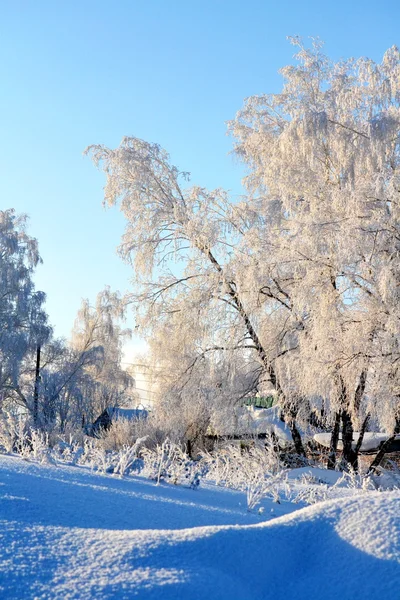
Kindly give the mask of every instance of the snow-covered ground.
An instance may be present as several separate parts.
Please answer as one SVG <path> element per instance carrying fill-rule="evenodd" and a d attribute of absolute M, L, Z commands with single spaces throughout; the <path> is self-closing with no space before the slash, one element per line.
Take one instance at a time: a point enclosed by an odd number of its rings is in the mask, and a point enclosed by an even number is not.
<path fill-rule="evenodd" d="M 379 432 L 366 432 L 364 435 L 360 450 L 365 452 L 370 451 L 377 450 L 382 442 L 386 441 L 390 436 L 387 434 Z M 332 434 L 330 433 L 318 433 L 313 436 L 315 441 L 328 449 L 330 446 Z M 361 432 L 353 432 L 353 440 L 352 447 L 355 448 L 359 438 Z M 337 446 L 338 450 L 343 450 L 343 444 L 341 436 L 339 436 L 338 442 Z M 396 438 L 400 436 L 396 436 Z"/>
<path fill-rule="evenodd" d="M 304 508 L 288 502 L 280 504 L 264 501 L 262 515 L 247 512 L 244 494 L 210 486 L 195 490 L 153 483 L 137 476 L 122 479 L 97 475 L 82 467 L 40 465 L 9 456 L 0 456 L 0 599 L 82 598 L 233 599 L 311 600 L 316 599 L 367 600 L 400 598 L 400 492 L 370 492 L 320 503 Z"/>

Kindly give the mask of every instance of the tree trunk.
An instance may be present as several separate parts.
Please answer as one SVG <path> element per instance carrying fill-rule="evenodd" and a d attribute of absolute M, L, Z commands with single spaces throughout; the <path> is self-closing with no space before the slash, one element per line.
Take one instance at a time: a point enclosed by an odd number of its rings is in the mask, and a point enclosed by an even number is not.
<path fill-rule="evenodd" d="M 270 378 L 271 384 L 280 396 L 284 399 L 284 394 L 277 377 L 276 372 L 268 357 L 259 337 L 252 324 L 242 301 L 238 294 L 235 282 L 227 279 L 224 272 L 223 268 L 219 263 L 209 248 L 198 246 L 199 250 L 206 255 L 214 267 L 220 274 L 224 281 L 227 287 L 227 293 L 231 299 L 236 309 L 242 318 L 247 331 L 255 347 L 257 353 Z M 305 456 L 305 451 L 302 442 L 300 433 L 295 422 L 295 418 L 291 415 L 288 419 L 288 424 L 296 451 L 300 456 Z"/>
<path fill-rule="evenodd" d="M 341 415 L 340 409 L 335 415 L 335 419 L 330 442 L 330 446 L 327 465 L 328 469 L 334 470 L 336 465 L 336 459 L 337 447 L 339 438 Z"/>
<path fill-rule="evenodd" d="M 358 457 L 370 415 L 368 414 L 363 423 L 357 443 L 353 450 L 353 437 L 354 431 L 351 414 L 348 408 L 343 408 L 341 416 L 342 422 L 343 460 L 356 471 L 358 470 Z M 354 413 L 358 414 L 363 396 L 365 392 L 368 371 L 365 368 L 360 375 L 358 384 L 354 396 Z M 340 377 L 341 385 L 341 397 L 343 406 L 349 407 L 349 401 L 347 395 L 347 391 L 342 379 Z"/>
<path fill-rule="evenodd" d="M 366 369 L 364 369 L 361 373 L 354 397 L 354 414 L 358 415 L 362 399 L 365 392 L 366 385 L 367 379 L 367 373 L 368 373 Z"/>
<path fill-rule="evenodd" d="M 396 434 L 400 434 L 400 418 L 398 417 L 397 416 L 395 422 L 395 426 L 394 433 Z"/>
<path fill-rule="evenodd" d="M 187 439 L 186 446 L 186 452 L 190 459 L 191 457 L 192 459 L 192 443 L 190 439 Z"/>
<path fill-rule="evenodd" d="M 357 470 L 357 456 L 352 446 L 353 440 L 353 434 L 354 430 L 350 413 L 346 410 L 342 410 L 342 424 L 343 426 L 342 431 L 343 453 L 343 458 L 346 463 L 350 465 L 353 469 Z"/>
<path fill-rule="evenodd" d="M 306 456 L 305 450 L 302 442 L 301 435 L 297 427 L 294 419 L 290 419 L 288 423 L 289 430 L 290 430 L 295 448 L 297 454 L 304 457 Z"/>
<path fill-rule="evenodd" d="M 367 472 L 367 475 L 377 471 L 387 451 L 394 440 L 396 436 L 396 433 L 394 433 L 384 442 L 383 442 L 375 458 L 371 464 Z"/>
<path fill-rule="evenodd" d="M 369 420 L 371 415 L 368 413 L 365 418 L 362 425 L 357 443 L 354 452 L 355 452 L 357 464 L 356 465 L 355 470 L 358 470 L 358 458 L 362 445 L 362 444 Z"/>
<path fill-rule="evenodd" d="M 35 381 L 34 392 L 34 397 L 33 414 L 34 424 L 37 428 L 39 419 L 38 410 L 39 391 L 40 373 L 40 367 L 41 349 L 40 345 L 37 346 L 36 359 Z"/>

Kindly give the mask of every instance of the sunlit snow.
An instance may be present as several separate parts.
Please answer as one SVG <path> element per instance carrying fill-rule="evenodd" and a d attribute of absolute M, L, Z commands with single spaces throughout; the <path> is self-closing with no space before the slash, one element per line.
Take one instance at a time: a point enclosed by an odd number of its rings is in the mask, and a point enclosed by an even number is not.
<path fill-rule="evenodd" d="M 14 457 L 0 456 L 0 598 L 138 598 L 259 599 L 265 598 L 305 600 L 339 598 L 343 599 L 397 597 L 400 586 L 400 492 L 374 492 L 322 503 L 303 509 L 294 504 L 265 501 L 262 515 L 247 512 L 243 494 L 210 487 L 194 491 L 181 487 L 155 484 L 144 479 L 130 477 L 126 479 L 98 476 L 83 468 L 33 464 Z"/>

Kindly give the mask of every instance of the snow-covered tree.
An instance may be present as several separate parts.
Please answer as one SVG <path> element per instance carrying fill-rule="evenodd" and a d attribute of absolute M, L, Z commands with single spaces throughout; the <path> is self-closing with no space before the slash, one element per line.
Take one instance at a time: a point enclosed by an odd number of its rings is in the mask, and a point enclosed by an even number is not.
<path fill-rule="evenodd" d="M 303 317 L 298 337 L 299 352 L 287 358 L 287 366 L 298 389 L 309 396 L 314 394 L 328 399 L 334 419 L 331 453 L 334 460 L 340 421 L 342 421 L 345 459 L 355 464 L 356 457 L 351 445 L 354 425 L 359 421 L 363 401 L 366 405 L 364 412 L 373 411 L 382 423 L 394 420 L 399 409 L 397 372 L 399 323 L 399 228 L 400 172 L 399 168 L 400 120 L 400 56 L 397 47 L 390 48 L 379 65 L 366 58 L 331 63 L 321 50 L 321 44 L 315 40 L 310 50 L 297 37 L 292 42 L 298 49 L 297 64 L 281 70 L 286 82 L 282 93 L 250 97 L 229 127 L 236 140 L 236 152 L 250 168 L 245 182 L 250 194 L 259 196 L 260 210 L 271 229 L 277 229 L 279 234 L 273 247 L 265 245 L 265 252 L 273 251 L 278 265 L 291 264 L 290 302 L 294 310 Z"/>
<path fill-rule="evenodd" d="M 132 378 L 121 368 L 122 342 L 129 331 L 121 329 L 117 322 L 121 315 L 118 295 L 113 293 L 107 288 L 97 295 L 96 306 L 91 306 L 88 300 L 83 300 L 81 308 L 78 313 L 70 343 L 63 340 L 52 340 L 42 349 L 40 379 L 38 390 L 38 400 L 40 417 L 38 425 L 49 431 L 57 430 L 63 433 L 68 429 L 75 429 L 96 419 L 106 407 L 123 404 L 131 392 Z M 30 380 L 25 384 L 28 389 Z"/>
<path fill-rule="evenodd" d="M 304 452 L 295 423 L 296 412 L 295 405 L 287 401 L 283 387 L 279 381 L 274 363 L 278 355 L 289 350 L 280 319 L 274 314 L 274 307 L 280 301 L 266 292 L 261 303 L 259 290 L 254 293 L 254 281 L 249 282 L 248 273 L 257 272 L 257 263 L 252 259 L 251 240 L 253 229 L 257 233 L 265 220 L 258 214 L 257 205 L 245 200 L 233 203 L 225 191 L 219 189 L 210 192 L 198 186 L 183 188 L 189 176 L 171 164 L 168 154 L 157 145 L 134 138 L 125 138 L 118 149 L 113 150 L 100 146 L 92 146 L 87 150 L 106 173 L 105 202 L 109 205 L 119 204 L 127 220 L 127 226 L 120 249 L 121 256 L 134 266 L 139 292 L 130 298 L 137 308 L 137 323 L 145 331 L 152 332 L 164 322 L 178 310 L 180 323 L 191 323 L 191 334 L 197 339 L 192 349 L 197 347 L 199 354 L 214 350 L 220 352 L 224 350 L 253 353 L 259 362 L 259 377 L 267 378 L 287 406 L 286 414 L 298 452 Z"/>
<path fill-rule="evenodd" d="M 37 241 L 26 233 L 26 215 L 16 215 L 14 209 L 0 211 L 0 395 L 0 408 L 11 402 L 22 404 L 26 410 L 33 411 L 33 397 L 28 397 L 21 391 L 21 368 L 28 370 L 31 381 L 35 379 L 35 363 L 36 349 L 47 341 L 51 333 L 43 306 L 45 298 L 44 293 L 35 290 L 32 278 L 34 270 L 40 260 Z"/>
<path fill-rule="evenodd" d="M 130 336 L 130 330 L 121 327 L 121 320 L 123 316 L 123 305 L 117 293 L 112 293 L 108 287 L 97 295 L 95 306 L 91 306 L 87 300 L 83 300 L 74 327 L 71 342 L 71 349 L 78 356 L 91 352 L 97 355 L 96 360 L 86 364 L 83 370 L 91 390 L 87 390 L 86 396 L 91 399 L 89 405 L 84 412 L 85 418 L 93 419 L 99 415 L 105 408 L 124 404 L 132 392 L 132 378 L 121 366 L 123 341 Z"/>
<path fill-rule="evenodd" d="M 370 415 L 384 427 L 393 429 L 399 414 L 398 362 L 399 356 L 399 225 L 400 61 L 398 48 L 390 48 L 379 65 L 366 58 L 332 63 L 323 53 L 318 39 L 308 48 L 296 37 L 290 41 L 297 47 L 296 63 L 281 70 L 286 83 L 281 93 L 251 97 L 230 125 L 236 153 L 248 167 L 245 198 L 232 200 L 223 190 L 208 191 L 197 186 L 187 188 L 188 175 L 172 165 L 168 154 L 157 145 L 126 137 L 116 150 L 94 145 L 87 150 L 106 173 L 105 204 L 119 204 L 128 222 L 119 252 L 134 266 L 138 292 L 130 298 L 138 305 L 137 323 L 147 332 L 175 330 L 165 348 L 175 348 L 180 329 L 186 340 L 179 355 L 184 370 L 203 356 L 214 353 L 214 366 L 221 363 L 221 352 L 236 352 L 246 360 L 257 359 L 259 366 L 259 381 L 267 382 L 277 393 L 298 452 L 304 452 L 295 421 L 321 405 L 332 431 L 330 466 L 335 465 L 338 436 L 341 428 L 345 460 L 356 466 L 358 447 L 352 448 L 354 428 L 364 431 Z"/>

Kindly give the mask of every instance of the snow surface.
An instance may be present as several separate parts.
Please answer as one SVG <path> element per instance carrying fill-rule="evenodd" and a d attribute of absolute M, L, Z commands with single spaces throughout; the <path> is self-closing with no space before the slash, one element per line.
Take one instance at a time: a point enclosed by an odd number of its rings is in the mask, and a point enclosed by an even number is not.
<path fill-rule="evenodd" d="M 289 428 L 281 419 L 281 409 L 278 405 L 267 409 L 250 406 L 239 407 L 236 416 L 238 421 L 233 424 L 226 423 L 221 425 L 218 430 L 219 435 L 228 435 L 237 434 L 250 435 L 269 432 L 275 434 L 279 440 L 281 445 L 286 445 L 292 443 L 292 437 Z"/>
<path fill-rule="evenodd" d="M 267 522 L 258 515 L 247 513 L 243 494 L 212 488 L 192 490 L 153 483 L 139 478 L 120 479 L 95 475 L 84 468 L 33 464 L 14 457 L 0 456 L 0 598 L 80 599 L 99 598 L 215 599 L 334 600 L 400 598 L 400 492 L 370 493 L 322 503 L 298 510 L 296 505 L 265 505 L 264 517 L 278 515 Z"/>
<path fill-rule="evenodd" d="M 332 485 L 337 484 L 340 479 L 342 478 L 343 474 L 342 472 L 320 468 L 307 466 L 309 467 L 302 467 L 289 470 L 288 476 L 289 480 L 300 480 L 305 477 L 307 477 L 311 480 L 314 480 L 319 483 L 327 484 Z"/>
<path fill-rule="evenodd" d="M 380 444 L 388 439 L 389 435 L 384 433 L 376 432 L 365 432 L 363 440 L 361 447 L 361 451 L 370 451 L 377 450 Z M 330 433 L 318 433 L 313 436 L 315 441 L 316 441 L 323 446 L 328 448 L 330 447 L 331 435 Z M 353 432 L 353 438 L 352 447 L 355 448 L 360 434 L 359 432 Z M 342 441 L 341 436 L 339 436 L 338 447 L 339 451 L 343 449 L 343 445 Z"/>

